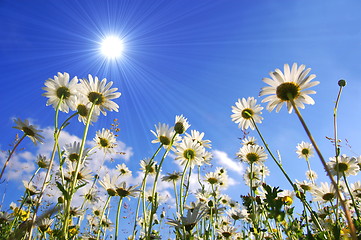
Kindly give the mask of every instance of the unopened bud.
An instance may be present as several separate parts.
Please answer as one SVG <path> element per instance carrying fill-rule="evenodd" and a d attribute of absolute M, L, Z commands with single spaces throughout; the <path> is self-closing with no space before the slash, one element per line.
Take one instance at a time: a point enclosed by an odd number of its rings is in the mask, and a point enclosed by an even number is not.
<path fill-rule="evenodd" d="M 341 79 L 341 80 L 338 81 L 338 85 L 341 87 L 347 86 L 346 85 L 346 80 Z"/>

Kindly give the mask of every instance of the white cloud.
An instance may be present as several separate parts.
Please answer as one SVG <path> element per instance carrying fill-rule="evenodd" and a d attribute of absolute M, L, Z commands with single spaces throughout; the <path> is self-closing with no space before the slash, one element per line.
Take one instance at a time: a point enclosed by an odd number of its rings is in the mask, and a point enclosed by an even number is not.
<path fill-rule="evenodd" d="M 218 164 L 224 167 L 228 170 L 234 171 L 240 174 L 244 173 L 243 172 L 243 167 L 240 163 L 235 161 L 228 157 L 228 154 L 225 152 L 217 150 L 213 150 L 212 152 L 213 156 L 213 159 L 217 161 L 217 165 Z"/>

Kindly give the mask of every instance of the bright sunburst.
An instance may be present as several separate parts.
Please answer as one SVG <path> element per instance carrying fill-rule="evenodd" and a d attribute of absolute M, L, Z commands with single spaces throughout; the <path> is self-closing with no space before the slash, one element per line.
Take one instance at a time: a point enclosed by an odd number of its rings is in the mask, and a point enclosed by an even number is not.
<path fill-rule="evenodd" d="M 101 44 L 101 51 L 104 56 L 110 59 L 114 59 L 120 57 L 124 49 L 124 45 L 122 40 L 119 37 L 115 36 L 108 36 L 104 38 Z"/>

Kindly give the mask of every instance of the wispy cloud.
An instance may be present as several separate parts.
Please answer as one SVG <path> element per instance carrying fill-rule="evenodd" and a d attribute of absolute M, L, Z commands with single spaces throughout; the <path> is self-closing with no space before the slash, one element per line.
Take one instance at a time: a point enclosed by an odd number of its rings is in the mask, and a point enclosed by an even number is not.
<path fill-rule="evenodd" d="M 213 155 L 213 158 L 216 162 L 217 164 L 222 166 L 226 168 L 227 170 L 234 171 L 240 174 L 244 173 L 243 172 L 243 166 L 238 162 L 230 158 L 227 153 L 219 150 L 214 150 L 212 151 Z"/>

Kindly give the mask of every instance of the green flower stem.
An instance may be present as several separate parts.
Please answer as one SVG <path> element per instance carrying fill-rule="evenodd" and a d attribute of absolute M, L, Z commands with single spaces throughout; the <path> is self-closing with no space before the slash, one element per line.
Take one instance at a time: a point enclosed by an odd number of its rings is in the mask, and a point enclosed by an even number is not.
<path fill-rule="evenodd" d="M 253 118 L 251 118 L 253 124 L 263 143 L 271 157 L 277 165 L 288 181 L 291 185 L 295 192 L 297 193 L 299 192 L 296 186 L 289 177 L 287 173 L 285 171 L 282 166 L 275 157 L 269 147 L 259 129 Z M 312 218 L 315 222 L 315 223 L 320 230 L 323 231 L 323 227 L 321 225 L 318 220 L 318 217 L 312 209 L 309 204 L 304 197 L 300 196 L 298 197 L 303 204 L 304 204 L 311 214 Z"/>
<path fill-rule="evenodd" d="M 18 141 L 13 148 L 8 157 L 2 169 L 0 176 L 0 180 L 1 180 L 4 173 L 5 169 L 7 166 L 10 160 L 10 159 L 18 146 L 23 140 L 26 136 L 25 132 L 23 135 Z"/>
<path fill-rule="evenodd" d="M 346 217 L 351 233 L 352 238 L 355 240 L 357 239 L 355 227 L 351 218 L 351 216 L 347 206 L 346 205 L 337 186 L 337 184 L 334 179 L 328 168 L 325 160 L 320 150 L 319 149 L 317 144 L 314 139 L 305 122 L 295 103 L 291 94 L 287 94 L 290 102 L 304 129 L 315 149 L 327 174 L 331 181 L 336 191 L 337 198 L 338 198 L 340 202 Z"/>
<path fill-rule="evenodd" d="M 351 198 L 352 203 L 354 207 L 357 217 L 358 220 L 360 220 L 360 213 L 356 204 L 356 202 L 350 188 L 346 177 L 344 171 L 343 173 L 343 177 L 347 188 Z"/>
<path fill-rule="evenodd" d="M 185 204 L 187 197 L 188 199 L 189 188 L 190 180 L 192 172 L 192 170 L 191 168 L 188 174 L 186 189 L 185 189 L 186 191 L 184 195 L 183 201 L 183 205 Z"/>
<path fill-rule="evenodd" d="M 120 197 L 118 204 L 116 218 L 116 223 L 115 236 L 115 240 L 119 239 L 118 238 L 119 226 L 119 220 L 121 207 L 123 199 L 123 197 Z"/>
<path fill-rule="evenodd" d="M 190 160 L 187 161 L 182 174 L 180 186 L 180 194 L 179 198 L 180 208 L 180 215 L 183 216 L 184 210 L 183 192 L 183 187 L 185 175 L 187 170 L 190 163 Z"/>
<path fill-rule="evenodd" d="M 99 227 L 97 232 L 97 236 L 96 240 L 99 240 L 100 238 L 101 230 L 101 226 L 104 214 L 106 210 L 106 208 L 107 208 L 111 198 L 111 196 L 109 195 L 103 208 L 102 211 L 101 216 L 100 214 Z"/>
<path fill-rule="evenodd" d="M 138 198 L 136 213 L 134 221 L 132 238 L 135 239 L 136 235 L 137 220 L 139 215 L 140 203 L 141 197 L 142 199 L 143 210 L 144 220 L 146 215 L 145 198 L 145 194 L 144 196 L 147 179 L 148 173 L 146 170 L 144 177 L 142 181 L 141 189 L 141 193 Z M 158 153 L 159 153 L 163 146 L 163 144 L 161 144 L 150 159 L 149 164 L 151 164 Z M 144 231 L 146 231 L 146 225 L 144 228 Z M 144 223 L 145 224 L 146 224 L 145 220 Z"/>
<path fill-rule="evenodd" d="M 31 226 L 29 231 L 28 240 L 31 240 L 32 236 L 33 227 L 34 227 L 36 221 L 37 213 L 39 209 L 42 198 L 49 181 L 48 177 L 49 178 L 52 167 L 54 161 L 56 149 L 57 149 L 58 141 L 60 135 L 60 131 L 58 131 L 58 120 L 59 110 L 61 103 L 63 100 L 63 95 L 62 95 L 59 101 L 55 110 L 55 116 L 54 123 L 55 121 L 54 138 L 54 143 L 48 168 L 45 177 L 36 203 L 35 208 L 33 215 Z"/>
<path fill-rule="evenodd" d="M 153 216 L 156 212 L 158 207 L 158 200 L 156 199 L 157 197 L 155 196 L 157 185 L 158 180 L 162 165 L 166 157 L 170 150 L 173 145 L 175 137 L 177 136 L 177 133 L 175 133 L 172 138 L 171 141 L 162 157 L 157 169 L 155 177 L 153 184 L 152 192 L 151 205 L 151 209 L 149 222 L 148 231 L 148 238 L 150 239 L 151 234 L 152 230 L 153 222 Z"/>
<path fill-rule="evenodd" d="M 68 193 L 69 195 L 69 199 L 65 199 L 65 203 L 66 208 L 64 212 L 63 232 L 63 236 L 67 239 L 68 235 L 68 231 L 70 215 L 70 209 L 73 196 L 75 192 L 75 187 L 77 184 L 77 176 L 79 172 L 81 162 L 82 162 L 83 153 L 88 132 L 89 126 L 90 126 L 91 118 L 95 105 L 95 103 L 92 103 L 91 107 L 88 114 L 88 118 L 85 126 L 82 140 L 79 152 L 79 157 L 76 166 L 75 171 L 73 174 L 73 180 L 71 183 L 70 189 Z"/>
<path fill-rule="evenodd" d="M 175 180 L 171 181 L 173 182 L 174 191 L 175 195 L 176 207 L 176 212 L 180 211 L 179 210 L 179 205 L 178 207 L 179 202 L 178 204 L 178 198 L 177 185 Z"/>
<path fill-rule="evenodd" d="M 340 149 L 338 143 L 338 136 L 337 114 L 338 106 L 342 91 L 343 87 L 341 85 L 339 89 L 339 90 L 335 104 L 333 116 L 334 133 L 335 149 L 336 170 L 338 173 L 339 161 Z M 337 207 L 336 208 L 335 212 L 336 216 L 336 228 L 338 225 L 338 218 L 339 208 Z M 339 186 L 339 184 L 340 178 L 338 174 L 336 176 L 337 190 Z M 336 202 L 336 206 L 338 206 L 339 206 L 339 199 L 337 198 Z"/>

